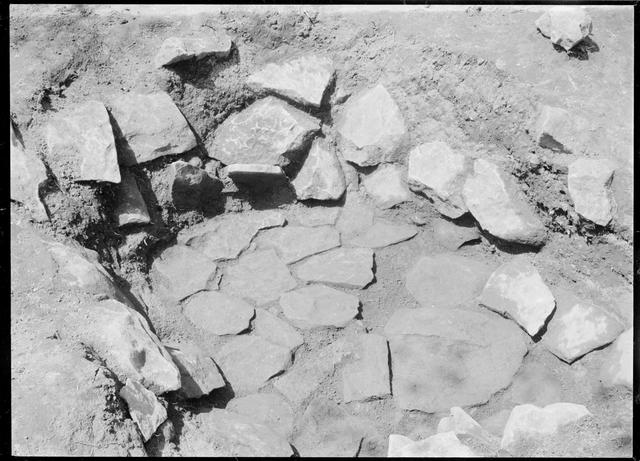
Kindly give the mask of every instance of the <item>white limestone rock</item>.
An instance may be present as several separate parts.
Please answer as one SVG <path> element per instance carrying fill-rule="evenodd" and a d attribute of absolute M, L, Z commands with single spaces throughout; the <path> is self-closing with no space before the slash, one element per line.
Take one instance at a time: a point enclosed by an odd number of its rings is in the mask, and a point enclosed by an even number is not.
<path fill-rule="evenodd" d="M 276 250 L 282 261 L 288 264 L 294 263 L 312 255 L 320 253 L 340 246 L 340 235 L 333 227 L 329 226 L 308 227 L 296 226 L 286 226 L 281 228 L 277 227 L 261 231 L 255 240 L 257 249 L 267 249 L 272 248 Z"/>
<path fill-rule="evenodd" d="M 232 399 L 227 405 L 226 410 L 249 417 L 254 421 L 269 427 L 286 439 L 289 439 L 294 425 L 294 413 L 293 409 L 283 397 L 274 393 L 260 393 Z"/>
<path fill-rule="evenodd" d="M 121 171 L 121 182 L 119 186 L 116 199 L 117 203 L 115 211 L 115 216 L 119 227 L 123 227 L 129 225 L 146 224 L 150 223 L 150 218 L 146 204 L 139 189 L 134 175 L 127 171 Z"/>
<path fill-rule="evenodd" d="M 297 327 L 305 329 L 328 327 L 342 328 L 357 315 L 360 302 L 358 297 L 323 285 L 310 285 L 283 294 L 280 298 L 280 304 L 286 317 Z"/>
<path fill-rule="evenodd" d="M 417 227 L 407 224 L 395 224 L 389 221 L 378 219 L 374 223 L 370 228 L 348 241 L 348 245 L 375 249 L 385 247 L 408 240 L 414 237 L 418 232 Z"/>
<path fill-rule="evenodd" d="M 389 437 L 388 457 L 414 457 L 423 458 L 432 457 L 436 458 L 447 457 L 478 457 L 473 451 L 459 440 L 454 432 L 450 431 L 436 434 L 423 440 L 418 441 L 414 441 L 404 436 L 392 434 Z"/>
<path fill-rule="evenodd" d="M 609 160 L 580 158 L 571 163 L 568 170 L 568 187 L 570 196 L 574 203 L 575 210 L 580 216 L 601 226 L 607 226 L 613 218 L 616 207 L 615 201 L 610 190 L 615 170 Z"/>
<path fill-rule="evenodd" d="M 216 31 L 216 33 L 210 34 L 205 34 L 195 37 L 168 37 L 162 44 L 155 58 L 155 64 L 157 68 L 166 67 L 170 66 L 178 62 L 191 59 L 201 59 L 209 56 L 213 56 L 217 59 L 223 59 L 228 57 L 232 48 L 232 40 L 226 34 Z"/>
<path fill-rule="evenodd" d="M 188 298 L 184 303 L 183 313 L 196 327 L 204 330 L 216 335 L 235 335 L 247 329 L 251 319 L 254 315 L 254 308 L 241 299 L 227 295 L 227 294 L 214 291 L 201 291 Z"/>
<path fill-rule="evenodd" d="M 11 200 L 16 200 L 28 208 L 34 218 L 38 221 L 45 221 L 49 219 L 43 203 L 40 198 L 39 191 L 40 187 L 46 183 L 47 179 L 46 169 L 42 161 L 33 153 L 25 149 L 23 144 L 14 131 L 13 123 L 10 123 L 10 194 Z"/>
<path fill-rule="evenodd" d="M 403 178 L 403 173 L 400 167 L 393 165 L 384 165 L 377 168 L 376 171 L 365 177 L 362 182 L 364 188 L 368 195 L 372 197 L 379 207 L 385 209 L 410 200 L 410 194 Z"/>
<path fill-rule="evenodd" d="M 633 329 L 631 328 L 620 335 L 609 348 L 608 353 L 608 357 L 602 366 L 601 373 L 602 380 L 606 387 L 623 386 L 633 389 L 633 359 L 634 355 L 633 344 Z"/>
<path fill-rule="evenodd" d="M 338 200 L 344 193 L 346 189 L 346 183 L 343 171 L 339 161 L 335 153 L 334 146 L 323 139 L 317 138 L 313 143 L 306 159 L 303 165 L 291 183 L 299 200 L 306 200 L 310 199 L 321 200 Z"/>
<path fill-rule="evenodd" d="M 364 401 L 384 397 L 391 394 L 388 349 L 387 340 L 382 336 L 374 334 L 361 334 L 356 337 L 357 346 L 354 351 L 355 361 L 344 366 L 342 375 L 343 383 L 343 402 Z"/>
<path fill-rule="evenodd" d="M 373 280 L 373 250 L 365 248 L 337 248 L 318 255 L 313 256 L 298 264 L 294 269 L 295 276 L 307 282 L 328 283 L 347 288 L 363 288 Z"/>
<path fill-rule="evenodd" d="M 538 29 L 544 36 L 549 38 L 553 44 L 558 45 L 568 51 L 579 43 L 591 33 L 592 29 L 592 19 L 582 7 L 564 5 L 566 6 L 556 6 L 551 8 L 536 20 L 535 24 Z"/>
<path fill-rule="evenodd" d="M 194 398 L 198 398 L 208 394 L 215 389 L 224 388 L 225 382 L 212 359 L 206 355 L 203 351 L 194 345 L 190 344 L 170 344 L 172 345 L 164 345 L 180 371 L 182 387 L 179 391 L 183 396 L 189 399 Z"/>
<path fill-rule="evenodd" d="M 125 386 L 120 391 L 120 396 L 126 401 L 130 415 L 139 428 L 145 442 L 151 438 L 157 429 L 167 418 L 167 413 L 165 408 L 158 400 L 154 393 L 149 391 L 141 384 L 137 381 L 128 379 Z"/>

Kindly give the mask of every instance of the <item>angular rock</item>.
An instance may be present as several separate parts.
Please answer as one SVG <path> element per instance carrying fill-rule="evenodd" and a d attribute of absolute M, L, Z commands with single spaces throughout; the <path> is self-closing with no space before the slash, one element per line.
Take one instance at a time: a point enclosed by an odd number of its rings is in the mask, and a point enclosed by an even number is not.
<path fill-rule="evenodd" d="M 423 458 L 432 457 L 436 458 L 447 457 L 474 457 L 478 456 L 468 447 L 460 442 L 455 433 L 451 431 L 436 434 L 423 440 L 415 442 L 407 437 L 394 434 L 389 435 L 389 442 L 388 457 L 416 457 Z"/>
<path fill-rule="evenodd" d="M 343 398 L 344 402 L 363 401 L 386 396 L 391 393 L 390 385 L 389 364 L 387 340 L 382 336 L 374 334 L 367 334 L 357 336 L 358 346 L 355 351 L 356 361 L 345 366 L 343 372 Z"/>
<path fill-rule="evenodd" d="M 89 101 L 70 112 L 53 118 L 46 128 L 46 137 L 49 158 L 56 160 L 49 162 L 57 177 L 66 176 L 67 171 L 74 181 L 97 181 L 119 183 L 121 179 L 113 130 L 105 107 L 100 101 Z"/>
<path fill-rule="evenodd" d="M 293 156 L 297 156 L 300 151 L 320 128 L 319 120 L 272 96 L 259 100 L 240 112 L 232 115 L 225 120 L 216 130 L 213 141 L 208 147 L 209 156 L 219 160 L 226 165 L 243 163 L 275 165 L 283 167 L 289 164 Z"/>
<path fill-rule="evenodd" d="M 592 21 L 590 16 L 586 13 L 585 9 L 577 6 L 557 6 L 551 8 L 536 20 L 535 24 L 538 29 L 544 36 L 549 38 L 553 44 L 558 45 L 568 51 L 579 43 L 591 33 L 592 27 Z"/>
<path fill-rule="evenodd" d="M 125 166 L 131 166 L 151 161 L 162 156 L 180 154 L 190 150 L 197 146 L 197 141 L 185 117 L 174 103 L 169 95 L 165 93 L 153 93 L 151 94 L 126 94 L 116 99 L 111 105 L 111 114 L 115 120 L 117 127 L 114 131 L 120 138 L 119 153 L 119 163 Z"/>
<path fill-rule="evenodd" d="M 616 205 L 611 192 L 610 187 L 614 174 L 614 169 L 608 160 L 582 158 L 575 161 L 569 165 L 568 174 L 568 187 L 570 196 L 573 201 L 576 212 L 583 218 L 602 226 L 608 225 L 612 220 Z"/>
<path fill-rule="evenodd" d="M 201 35 L 197 37 L 168 37 L 162 44 L 155 58 L 155 64 L 157 68 L 166 67 L 181 61 L 192 59 L 201 59 L 209 56 L 213 56 L 218 59 L 222 59 L 228 57 L 231 51 L 232 45 L 232 40 L 225 34 L 219 32 L 211 35 Z"/>
<path fill-rule="evenodd" d="M 564 386 L 562 380 L 552 371 L 548 365 L 536 362 L 529 362 L 518 371 L 512 383 L 507 391 L 509 400 L 515 404 L 521 404 L 528 403 L 541 406 L 561 401 L 564 393 Z"/>
<path fill-rule="evenodd" d="M 347 288 L 363 288 L 373 280 L 373 251 L 366 248 L 337 248 L 318 255 L 313 256 L 297 265 L 294 270 L 296 277 L 308 282 L 328 283 Z"/>
<path fill-rule="evenodd" d="M 546 232 L 545 227 L 526 202 L 516 195 L 516 187 L 512 180 L 501 171 L 498 166 L 484 159 L 479 159 L 474 162 L 474 173 L 468 177 L 463 188 L 463 196 L 465 204 L 482 227 L 494 236 L 506 241 L 535 246 L 541 246 L 546 239 Z"/>
<path fill-rule="evenodd" d="M 208 175 L 204 170 L 193 166 L 183 161 L 176 161 L 167 166 L 162 179 L 163 183 L 157 187 L 156 195 L 159 203 L 166 205 L 171 205 L 178 210 L 189 210 L 205 208 L 212 201 L 218 198 L 223 186 L 221 181 Z"/>
<path fill-rule="evenodd" d="M 42 161 L 33 153 L 25 149 L 24 145 L 14 132 L 13 123 L 10 123 L 10 198 L 17 201 L 26 206 L 37 221 L 44 221 L 49 219 L 45 208 L 40 198 L 39 191 L 41 185 L 45 184 L 47 180 L 47 174 L 46 169 Z"/>
<path fill-rule="evenodd" d="M 480 293 L 490 275 L 490 270 L 484 263 L 465 257 L 446 253 L 439 255 L 422 257 L 406 274 L 406 288 L 423 307 L 436 307 L 440 308 L 463 307 L 473 302 Z"/>
<path fill-rule="evenodd" d="M 182 385 L 179 392 L 188 399 L 201 397 L 208 394 L 215 389 L 222 388 L 225 386 L 225 382 L 212 359 L 196 346 L 189 344 L 176 344 L 172 345 L 164 345 L 180 371 Z"/>
<path fill-rule="evenodd" d="M 545 324 L 547 319 L 555 309 L 555 298 L 540 276 L 537 270 L 522 257 L 517 257 L 500 266 L 490 277 L 479 299 L 479 303 L 489 309 L 511 318 L 526 330 L 531 336 L 535 336 Z"/>
<path fill-rule="evenodd" d="M 240 335 L 233 338 L 216 352 L 215 358 L 225 377 L 230 384 L 236 395 L 256 392 L 269 381 L 269 379 L 288 368 L 291 363 L 291 353 L 289 348 L 272 343 L 259 336 L 247 335 Z"/>
<path fill-rule="evenodd" d="M 432 200 L 437 210 L 444 215 L 456 219 L 468 211 L 462 196 L 462 190 L 466 177 L 471 166 L 471 159 L 463 154 L 454 151 L 444 142 L 438 141 L 419 145 L 409 153 L 408 174 L 407 181 L 411 189 L 422 193 Z"/>
<path fill-rule="evenodd" d="M 254 308 L 241 299 L 227 295 L 227 294 L 214 291 L 203 291 L 195 294 L 187 299 L 184 304 L 183 314 L 197 327 L 207 331 L 215 335 L 235 335 L 247 329 L 254 314 Z"/>
<path fill-rule="evenodd" d="M 434 238 L 442 245 L 448 249 L 454 251 L 461 247 L 465 243 L 478 240 L 481 238 L 481 234 L 476 226 L 466 226 L 454 224 L 445 220 L 438 220 L 433 227 Z"/>
<path fill-rule="evenodd" d="M 468 435 L 478 439 L 487 443 L 491 443 L 494 441 L 494 437 L 488 432 L 460 407 L 451 407 L 449 416 L 441 419 L 437 427 L 437 432 L 439 433 L 452 432 L 457 435 Z"/>
<path fill-rule="evenodd" d="M 574 423 L 591 413 L 582 405 L 570 403 L 554 403 L 541 408 L 534 405 L 527 404 L 514 407 L 505 426 L 501 443 L 501 448 L 508 450 L 513 449 L 521 441 L 532 438 L 536 439 L 555 434 L 562 426 Z"/>
<path fill-rule="evenodd" d="M 357 297 L 323 285 L 310 285 L 283 294 L 280 298 L 280 304 L 286 317 L 298 328 L 309 329 L 323 327 L 331 327 L 342 328 L 357 315 L 360 302 Z"/>
<path fill-rule="evenodd" d="M 633 347 L 633 330 L 630 328 L 620 335 L 613 344 L 609 347 L 608 354 L 608 359 L 605 361 L 601 370 L 601 375 L 603 383 L 609 387 L 621 385 L 632 389 L 633 385 L 633 358 L 634 354 Z"/>
<path fill-rule="evenodd" d="M 304 343 L 303 337 L 292 327 L 286 322 L 282 320 L 275 315 L 266 310 L 260 308 L 256 310 L 256 315 L 253 324 L 253 333 L 275 344 L 288 348 L 292 353 L 300 346 Z"/>
<path fill-rule="evenodd" d="M 126 384 L 120 391 L 120 395 L 127 403 L 130 415 L 139 428 L 145 442 L 149 440 L 153 435 L 158 427 L 167 419 L 167 412 L 163 405 L 159 402 L 154 393 L 149 391 L 141 384 L 137 381 L 128 379 Z"/>
<path fill-rule="evenodd" d="M 229 165 L 223 169 L 221 174 L 230 177 L 235 184 L 244 185 L 269 184 L 287 180 L 285 174 L 279 166 L 262 164 L 235 164 Z"/>
<path fill-rule="evenodd" d="M 324 93 L 334 76 L 334 69 L 332 61 L 327 57 L 312 55 L 305 55 L 277 63 L 269 63 L 264 68 L 248 77 L 247 82 L 250 87 L 260 90 L 265 90 L 304 105 L 315 107 L 320 107 Z"/>
<path fill-rule="evenodd" d="M 117 203 L 115 211 L 116 220 L 119 227 L 138 224 L 146 224 L 150 223 L 150 217 L 143 197 L 138 188 L 134 174 L 122 170 L 121 175 L 121 182 L 119 186 L 116 199 Z"/>
<path fill-rule="evenodd" d="M 182 429 L 179 443 L 181 456 L 232 457 L 291 457 L 293 452 L 287 440 L 267 425 L 256 422 L 252 416 L 239 415 L 230 411 L 214 408 L 207 412 L 198 413 L 192 420 L 186 420 Z"/>
<path fill-rule="evenodd" d="M 614 317 L 599 307 L 587 302 L 581 301 L 569 293 L 561 291 L 556 293 L 557 309 L 549 324 L 544 340 L 546 348 L 565 362 L 571 363 L 591 351 L 614 341 L 624 330 L 624 326 Z"/>
<path fill-rule="evenodd" d="M 250 299 L 259 305 L 277 300 L 281 293 L 295 288 L 297 283 L 290 273 L 287 267 L 278 257 L 274 250 L 268 249 L 242 255 L 235 265 L 226 267 L 222 288 L 241 297 Z"/>
<path fill-rule="evenodd" d="M 367 230 L 373 225 L 374 219 L 374 211 L 358 194 L 352 193 L 348 193 L 346 197 L 345 202 L 337 222 L 336 227 L 341 234 L 343 240 L 347 240 Z"/>
<path fill-rule="evenodd" d="M 177 238 L 178 243 L 183 243 L 200 252 L 215 261 L 237 258 L 239 254 L 249 246 L 252 240 L 259 230 L 284 225 L 285 219 L 281 213 L 274 211 L 254 211 L 238 213 L 228 213 L 208 220 L 179 232 Z"/>
<path fill-rule="evenodd" d="M 362 183 L 367 194 L 373 198 L 377 205 L 383 208 L 390 208 L 400 203 L 410 200 L 410 195 L 403 179 L 403 174 L 400 167 L 392 165 L 384 165 L 377 168 L 375 172 L 365 177 Z"/>
<path fill-rule="evenodd" d="M 346 183 L 343 171 L 339 161 L 335 153 L 334 147 L 321 138 L 317 138 L 313 143 L 306 159 L 303 165 L 291 183 L 299 200 L 306 200 L 310 199 L 323 200 L 337 200 L 343 195 L 346 189 Z"/>
<path fill-rule="evenodd" d="M 374 249 L 388 246 L 411 239 L 419 232 L 415 226 L 404 224 L 394 224 L 385 220 L 377 220 L 374 225 L 348 242 L 350 245 Z"/>
<path fill-rule="evenodd" d="M 535 134 L 537 143 L 542 147 L 557 151 L 568 153 L 573 153 L 577 147 L 577 134 L 571 114 L 565 109 L 543 105 L 540 111 L 540 114 L 536 124 L 536 130 Z"/>
<path fill-rule="evenodd" d="M 292 226 L 287 226 L 282 228 L 272 228 L 261 231 L 255 241 L 258 249 L 267 249 L 272 248 L 276 250 L 282 260 L 287 264 L 293 263 L 312 255 L 340 246 L 340 238 L 339 234 L 333 227 L 327 226 L 312 227 Z"/>
<path fill-rule="evenodd" d="M 269 427 L 286 439 L 289 438 L 293 429 L 294 419 L 294 413 L 292 408 L 284 398 L 277 394 L 263 393 L 265 394 L 253 394 L 243 397 L 233 399 L 227 404 L 226 409 L 232 412 L 249 417 L 254 421 Z"/>
<path fill-rule="evenodd" d="M 508 386 L 519 367 L 527 350 L 522 333 L 513 323 L 492 314 L 452 308 L 444 309 L 423 308 L 419 309 L 402 308 L 395 311 L 383 330 L 390 344 L 393 381 L 393 396 L 401 409 L 431 412 L 447 411 L 453 406 L 466 406 L 484 403 L 496 392 Z"/>
<path fill-rule="evenodd" d="M 345 159 L 361 166 L 371 166 L 394 160 L 398 153 L 398 149 L 402 144 L 407 133 L 403 117 L 398 106 L 383 85 L 379 84 L 372 88 L 364 90 L 350 97 L 336 118 L 336 128 L 344 140 L 342 154 Z"/>
<path fill-rule="evenodd" d="M 293 225 L 308 227 L 312 227 L 330 225 L 335 225 L 341 210 L 341 208 L 336 206 L 332 207 L 320 206 L 312 206 L 298 205 L 300 206 L 290 208 L 287 217 L 288 222 Z"/>

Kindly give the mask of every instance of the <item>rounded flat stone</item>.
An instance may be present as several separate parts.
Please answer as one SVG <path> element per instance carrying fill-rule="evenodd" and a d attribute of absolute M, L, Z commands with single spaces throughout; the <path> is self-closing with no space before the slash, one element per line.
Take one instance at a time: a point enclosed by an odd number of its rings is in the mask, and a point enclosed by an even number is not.
<path fill-rule="evenodd" d="M 360 302 L 357 297 L 323 285 L 311 285 L 285 293 L 280 298 L 280 304 L 286 317 L 295 325 L 300 328 L 308 329 L 320 327 L 343 327 L 357 315 Z"/>
<path fill-rule="evenodd" d="M 330 283 L 347 288 L 363 288 L 373 280 L 373 251 L 366 248 L 337 248 L 311 257 L 297 265 L 294 270 L 297 277 L 308 282 Z"/>
<path fill-rule="evenodd" d="M 195 294 L 185 301 L 183 311 L 186 317 L 196 326 L 216 335 L 231 335 L 240 333 L 248 328 L 251 319 L 254 315 L 254 308 L 241 299 L 233 297 L 223 293 L 211 291 L 203 291 Z"/>

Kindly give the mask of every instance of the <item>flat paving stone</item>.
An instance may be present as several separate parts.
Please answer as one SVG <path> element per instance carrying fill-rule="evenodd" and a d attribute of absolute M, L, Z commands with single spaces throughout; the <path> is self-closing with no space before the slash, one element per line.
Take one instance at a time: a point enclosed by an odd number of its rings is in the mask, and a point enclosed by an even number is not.
<path fill-rule="evenodd" d="M 300 328 L 307 329 L 327 327 L 342 328 L 358 314 L 359 302 L 358 297 L 323 285 L 310 285 L 283 294 L 280 298 L 280 304 L 286 317 L 295 325 Z"/>
<path fill-rule="evenodd" d="M 353 192 L 347 194 L 344 205 L 336 223 L 336 228 L 341 234 L 342 239 L 345 241 L 367 230 L 373 225 L 375 213 L 372 207 L 358 194 Z"/>
<path fill-rule="evenodd" d="M 327 226 L 310 227 L 294 226 L 287 226 L 280 228 L 272 228 L 261 231 L 255 240 L 257 249 L 267 249 L 272 248 L 276 250 L 282 261 L 289 265 L 309 256 L 323 252 L 340 246 L 340 235 L 333 227 Z"/>
<path fill-rule="evenodd" d="M 378 219 L 374 223 L 370 228 L 348 241 L 348 245 L 375 249 L 382 248 L 411 239 L 419 232 L 415 226 L 407 224 L 395 224 L 389 221 Z"/>
<path fill-rule="evenodd" d="M 154 260 L 151 270 L 151 278 L 155 286 L 162 285 L 168 294 L 180 301 L 197 292 L 204 290 L 214 290 L 218 289 L 217 270 L 217 265 L 199 252 L 189 247 L 182 245 L 174 245 L 166 249 Z"/>
<path fill-rule="evenodd" d="M 372 197 L 378 206 L 384 209 L 392 207 L 399 204 L 410 200 L 411 198 L 409 191 L 403 178 L 403 172 L 400 167 L 393 165 L 381 165 L 372 173 L 368 175 L 363 179 L 362 184 L 367 194 Z"/>
<path fill-rule="evenodd" d="M 226 294 L 214 291 L 204 291 L 195 294 L 185 301 L 183 309 L 184 314 L 194 326 L 209 332 L 215 335 L 234 335 L 248 329 L 251 319 L 254 315 L 254 308 L 240 298 L 233 297 Z"/>
<path fill-rule="evenodd" d="M 481 238 L 481 234 L 476 226 L 472 226 L 458 225 L 445 220 L 438 220 L 433 226 L 432 230 L 435 238 L 439 244 L 452 251 L 456 250 L 466 243 L 469 242 L 478 240 Z"/>
<path fill-rule="evenodd" d="M 253 333 L 275 344 L 288 348 L 292 353 L 305 342 L 300 333 L 288 323 L 265 309 L 258 308 L 253 323 Z"/>
<path fill-rule="evenodd" d="M 328 283 L 347 288 L 363 288 L 373 280 L 373 251 L 365 248 L 337 248 L 311 257 L 297 265 L 294 269 L 295 275 L 306 282 Z"/>
<path fill-rule="evenodd" d="M 286 439 L 289 439 L 294 425 L 294 413 L 293 409 L 287 401 L 280 395 L 273 393 L 260 393 L 233 399 L 227 404 L 226 409 L 235 413 L 252 418 L 255 422 L 266 425 Z"/>
<path fill-rule="evenodd" d="M 356 337 L 355 362 L 345 365 L 342 376 L 343 382 L 343 398 L 344 402 L 359 401 L 365 401 L 390 395 L 391 391 L 390 385 L 389 354 L 386 337 L 374 334 L 363 334 Z"/>

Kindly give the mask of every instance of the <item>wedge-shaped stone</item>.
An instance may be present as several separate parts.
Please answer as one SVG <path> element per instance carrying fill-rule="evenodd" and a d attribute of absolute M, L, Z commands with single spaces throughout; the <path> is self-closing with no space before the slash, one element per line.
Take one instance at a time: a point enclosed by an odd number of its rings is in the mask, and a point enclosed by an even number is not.
<path fill-rule="evenodd" d="M 25 149 L 23 144 L 14 131 L 13 123 L 10 123 L 10 194 L 11 200 L 15 200 L 26 206 L 37 221 L 44 221 L 48 219 L 46 210 L 40 198 L 39 191 L 40 187 L 47 181 L 47 176 L 46 169 L 42 161 L 33 153 Z"/>
<path fill-rule="evenodd" d="M 184 304 L 184 315 L 197 327 L 207 331 L 216 335 L 232 335 L 240 333 L 248 328 L 251 319 L 254 315 L 254 308 L 241 299 L 226 294 L 213 291 L 204 291 L 195 294 L 186 300 Z"/>
<path fill-rule="evenodd" d="M 553 44 L 558 45 L 567 50 L 569 50 L 579 43 L 591 33 L 592 27 L 592 21 L 590 16 L 586 13 L 585 9 L 577 6 L 557 6 L 551 8 L 536 20 L 535 25 L 545 37 L 549 37 Z"/>
<path fill-rule="evenodd" d="M 601 226 L 606 226 L 611 222 L 616 206 L 610 188 L 614 173 L 614 169 L 608 160 L 582 158 L 575 161 L 569 165 L 568 176 L 568 187 L 570 196 L 574 203 L 575 210 L 580 216 Z"/>
<path fill-rule="evenodd" d="M 95 181 L 119 183 L 121 179 L 113 130 L 105 107 L 100 101 L 90 101 L 65 113 L 54 117 L 47 127 L 46 132 L 46 137 L 48 148 L 48 158 L 53 159 L 49 163 L 54 173 L 58 177 L 70 176 L 74 181 Z"/>
<path fill-rule="evenodd" d="M 360 302 L 357 297 L 323 285 L 310 285 L 283 294 L 280 298 L 280 304 L 286 317 L 295 325 L 300 328 L 307 329 L 322 327 L 343 327 L 357 315 Z"/>
<path fill-rule="evenodd" d="M 373 226 L 363 232 L 347 242 L 349 245 L 370 248 L 381 248 L 405 241 L 410 239 L 416 235 L 418 231 L 416 227 L 408 224 L 394 224 L 388 221 L 379 219 L 375 222 Z"/>
<path fill-rule="evenodd" d="M 407 457 L 430 458 L 455 457 L 457 458 L 474 457 L 478 456 L 468 447 L 459 440 L 454 432 L 450 431 L 436 434 L 420 441 L 414 441 L 407 437 L 395 434 L 391 434 L 389 438 L 388 457 Z"/>
<path fill-rule="evenodd" d="M 301 104 L 316 107 L 320 107 L 324 93 L 334 76 L 333 62 L 328 57 L 313 55 L 304 55 L 278 63 L 269 63 L 261 70 L 249 76 L 247 83 L 255 89 L 266 90 Z"/>
<path fill-rule="evenodd" d="M 422 193 L 432 200 L 437 210 L 444 215 L 456 219 L 468 211 L 462 196 L 462 189 L 468 172 L 471 166 L 471 159 L 461 153 L 455 152 L 444 142 L 437 141 L 416 146 L 409 154 L 408 173 L 407 181 L 411 189 Z"/>
<path fill-rule="evenodd" d="M 258 249 L 267 249 L 272 248 L 276 250 L 280 257 L 286 264 L 290 264 L 312 255 L 340 246 L 340 238 L 339 234 L 333 227 L 327 226 L 313 227 L 291 226 L 287 226 L 282 228 L 273 228 L 261 231 L 255 241 Z"/>
<path fill-rule="evenodd" d="M 115 212 L 115 216 L 119 227 L 138 224 L 148 224 L 151 220 L 143 197 L 139 190 L 134 174 L 122 170 L 121 175 L 121 182 L 118 189 L 117 196 L 117 206 Z"/>
<path fill-rule="evenodd" d="M 375 172 L 365 177 L 362 183 L 364 188 L 368 195 L 372 197 L 378 206 L 384 209 L 392 207 L 400 203 L 410 200 L 409 190 L 406 186 L 401 168 L 394 165 L 384 165 L 377 168 Z"/>
<path fill-rule="evenodd" d="M 344 140 L 341 150 L 345 159 L 361 166 L 373 166 L 385 161 L 393 161 L 398 155 L 398 150 L 406 137 L 406 129 L 403 117 L 398 106 L 382 84 L 379 84 L 372 88 L 363 90 L 349 98 L 336 118 L 336 128 Z"/>
<path fill-rule="evenodd" d="M 203 34 L 197 37 L 168 37 L 162 44 L 155 58 L 155 63 L 157 68 L 165 66 L 169 66 L 178 62 L 190 59 L 201 59 L 210 56 L 220 59 L 228 57 L 231 51 L 232 45 L 232 41 L 226 34 L 219 32 L 212 34 Z"/>
<path fill-rule="evenodd" d="M 212 359 L 195 345 L 182 343 L 184 344 L 178 344 L 166 345 L 166 348 L 180 371 L 182 385 L 179 392 L 186 398 L 198 398 L 208 394 L 215 389 L 221 388 L 225 386 L 225 382 Z"/>
<path fill-rule="evenodd" d="M 328 144 L 324 139 L 319 138 L 314 141 L 302 167 L 291 183 L 296 192 L 296 196 L 300 200 L 314 199 L 319 200 L 337 200 L 343 195 L 346 188 L 346 183 L 343 171 L 339 161 L 335 153 L 333 145 Z"/>
<path fill-rule="evenodd" d="M 555 300 L 553 295 L 542 279 L 537 270 L 522 257 L 518 257 L 500 266 L 490 277 L 479 299 L 479 303 L 492 310 L 513 319 L 533 337 L 538 333 L 554 310 L 555 306 Z"/>
<path fill-rule="evenodd" d="M 363 288 L 373 280 L 373 251 L 366 248 L 338 248 L 313 256 L 297 265 L 294 270 L 297 277 L 308 282 L 316 282 L 333 284 L 347 288 Z"/>
<path fill-rule="evenodd" d="M 423 308 L 419 309 L 401 308 L 394 313 L 383 330 L 390 344 L 393 382 L 392 386 L 394 398 L 401 409 L 431 412 L 447 411 L 453 406 L 469 406 L 487 402 L 493 394 L 509 385 L 527 351 L 523 333 L 511 322 L 493 314 L 452 308 L 444 309 Z"/>
<path fill-rule="evenodd" d="M 463 196 L 465 204 L 482 227 L 491 234 L 503 240 L 533 246 L 541 246 L 546 239 L 546 231 L 544 226 L 527 203 L 516 195 L 516 187 L 512 180 L 501 171 L 498 166 L 484 159 L 479 159 L 474 162 L 474 173 L 468 177 L 463 188 Z"/>
<path fill-rule="evenodd" d="M 304 339 L 300 333 L 286 322 L 282 320 L 275 315 L 264 309 L 257 308 L 253 325 L 253 333 L 275 344 L 288 348 L 292 353 L 300 346 L 304 343 Z"/>
<path fill-rule="evenodd" d="M 608 350 L 608 357 L 601 370 L 601 375 L 603 383 L 607 386 L 616 386 L 621 385 L 632 389 L 633 385 L 633 359 L 634 355 L 633 344 L 633 329 L 628 329 L 618 337 Z"/>
<path fill-rule="evenodd" d="M 289 438 L 293 429 L 294 421 L 294 413 L 292 408 L 286 400 L 278 394 L 272 393 L 261 393 L 233 399 L 226 406 L 227 410 L 252 418 L 256 422 L 267 426 L 285 438 Z"/>
<path fill-rule="evenodd" d="M 208 147 L 209 155 L 227 165 L 240 163 L 261 164 L 284 166 L 288 164 L 293 156 L 298 156 L 301 150 L 321 127 L 319 120 L 291 106 L 276 97 L 269 96 L 254 103 L 244 110 L 229 117 L 217 128 L 213 141 Z"/>
<path fill-rule="evenodd" d="M 391 394 L 388 350 L 387 341 L 383 336 L 372 334 L 363 334 L 356 337 L 355 361 L 345 366 L 343 370 L 343 398 L 345 402 L 362 401 L 384 397 Z"/>
<path fill-rule="evenodd" d="M 141 384 L 137 381 L 128 379 L 126 384 L 120 391 L 120 395 L 127 403 L 130 415 L 139 428 L 145 442 L 149 440 L 153 435 L 158 427 L 167 419 L 167 413 L 165 408 L 158 400 L 154 393 L 149 391 Z"/>
<path fill-rule="evenodd" d="M 186 119 L 167 93 L 154 93 L 150 94 L 127 94 L 119 97 L 112 103 L 111 113 L 114 118 L 121 136 L 119 148 L 119 158 L 120 164 L 127 166 L 135 165 L 147 162 L 163 156 L 179 154 L 192 149 L 197 146 L 197 141 Z"/>

